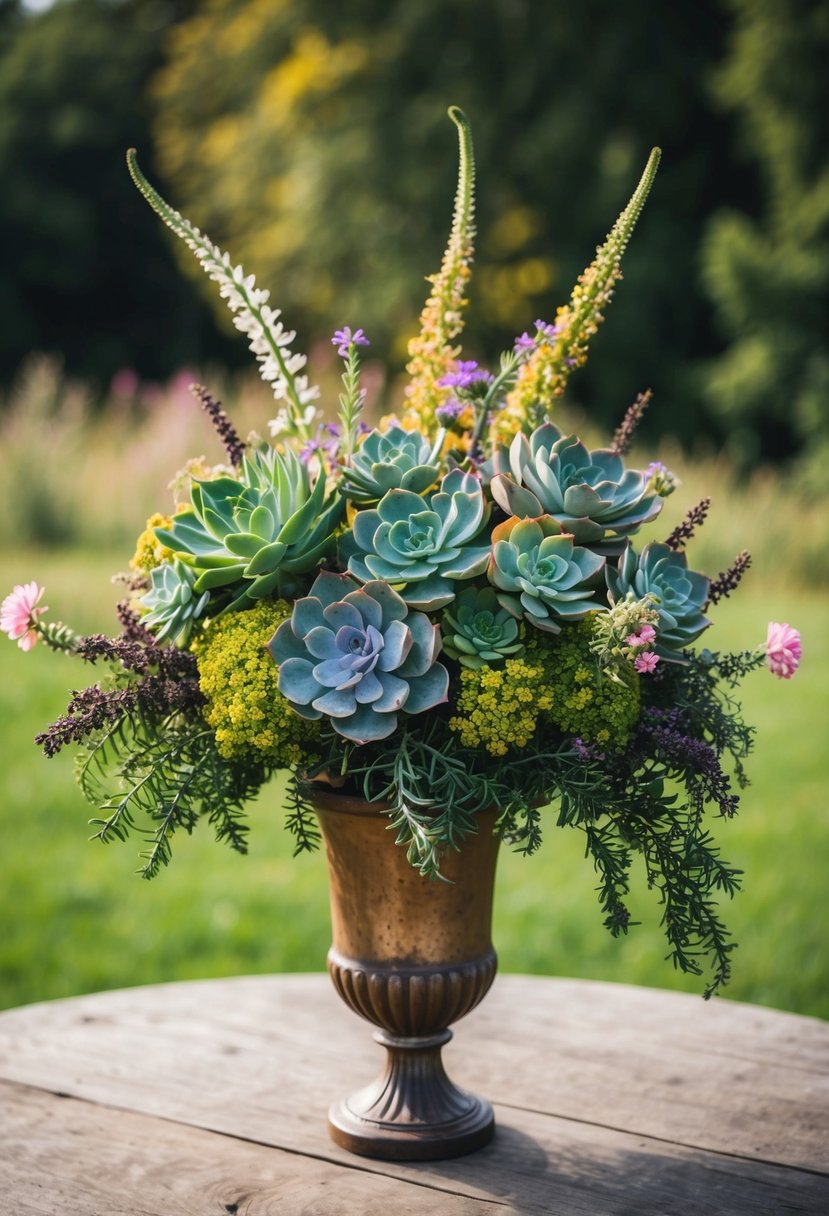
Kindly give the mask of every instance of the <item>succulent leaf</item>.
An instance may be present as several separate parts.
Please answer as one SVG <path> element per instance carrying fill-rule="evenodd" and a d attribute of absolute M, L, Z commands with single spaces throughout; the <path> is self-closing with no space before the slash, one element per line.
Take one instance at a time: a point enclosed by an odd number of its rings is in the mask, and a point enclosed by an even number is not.
<path fill-rule="evenodd" d="M 535 519 L 511 518 L 494 528 L 492 554 L 487 572 L 500 604 L 516 617 L 522 616 L 538 628 L 559 633 L 561 620 L 574 621 L 602 607 L 592 600 L 597 582 L 605 565 L 605 559 L 586 548 L 576 546 L 572 534 L 562 532 L 558 522 L 548 515 Z"/>
<path fill-rule="evenodd" d="M 448 672 L 436 659 L 440 649 L 439 630 L 421 613 L 411 612 L 404 601 L 385 583 L 367 582 L 363 587 L 347 575 L 319 574 L 308 596 L 296 602 L 291 619 L 279 626 L 268 647 L 279 668 L 278 689 L 305 718 L 329 717 L 335 731 L 358 744 L 385 738 L 397 728 L 399 712 L 419 713 L 447 700 Z"/>
<path fill-rule="evenodd" d="M 607 553 L 619 553 L 623 547 L 623 540 L 657 515 L 662 508 L 662 500 L 652 487 L 647 474 L 625 468 L 620 455 L 608 449 L 589 450 L 576 436 L 566 436 L 553 424 L 548 422 L 529 435 L 517 433 L 510 446 L 497 448 L 486 468 L 487 475 L 491 476 L 491 494 L 508 515 L 536 517 L 547 513 L 572 535 L 578 545 L 587 545 Z"/>
<path fill-rule="evenodd" d="M 445 652 L 466 667 L 477 669 L 505 658 L 523 653 L 524 645 L 519 636 L 519 625 L 513 614 L 500 604 L 492 587 L 478 588 L 464 588 L 450 608 L 445 609 L 442 620 L 443 643 Z"/>
<path fill-rule="evenodd" d="M 240 482 L 226 476 L 209 482 L 193 482 L 190 508 L 175 516 L 169 527 L 156 529 L 156 537 L 196 572 L 196 592 L 226 589 L 231 597 L 228 608 L 273 595 L 297 591 L 296 575 L 309 574 L 334 543 L 334 532 L 345 508 L 341 499 L 333 495 L 326 501 L 324 478 L 318 478 L 312 489 L 308 470 L 289 449 L 283 455 L 273 450 L 244 457 Z"/>
<path fill-rule="evenodd" d="M 196 587 L 196 575 L 192 569 L 176 558 L 171 562 L 166 562 L 150 571 L 151 588 L 141 599 L 142 606 L 148 610 L 142 621 L 143 626 L 154 633 L 158 641 L 171 641 L 183 646 L 188 642 L 195 622 L 202 616 L 209 599 L 209 590 L 200 595 Z"/>
<path fill-rule="evenodd" d="M 403 489 L 421 495 L 434 485 L 440 474 L 442 449 L 445 432 L 440 429 L 434 442 L 430 443 L 419 431 L 407 431 L 396 425 L 383 432 L 375 429 L 367 435 L 362 445 L 353 455 L 351 465 L 344 468 L 342 474 L 342 493 L 355 504 L 376 504 L 390 489 Z"/>
<path fill-rule="evenodd" d="M 611 600 L 616 604 L 631 592 L 637 601 L 652 596 L 652 606 L 658 614 L 656 653 L 665 660 L 682 661 L 676 651 L 694 641 L 711 623 L 702 613 L 709 597 L 710 581 L 706 576 L 688 569 L 686 554 L 659 542 L 650 542 L 637 557 L 631 546 L 624 551 L 617 568 L 607 565 L 606 578 Z"/>

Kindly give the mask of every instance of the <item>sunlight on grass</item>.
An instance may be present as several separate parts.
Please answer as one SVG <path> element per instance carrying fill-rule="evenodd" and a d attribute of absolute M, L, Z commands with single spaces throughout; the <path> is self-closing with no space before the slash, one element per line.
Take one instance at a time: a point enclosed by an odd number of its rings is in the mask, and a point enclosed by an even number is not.
<path fill-rule="evenodd" d="M 106 846 L 87 841 L 90 810 L 75 787 L 69 755 L 45 761 L 31 744 L 34 733 L 62 711 L 70 688 L 89 682 L 89 670 L 39 647 L 26 656 L 7 643 L 0 647 L 0 712 L 4 744 L 2 819 L 4 829 L 0 1003 L 7 1005 L 99 989 L 202 976 L 322 969 L 329 938 L 325 866 L 321 854 L 292 859 L 277 782 L 266 788 L 251 809 L 250 855 L 244 859 L 215 844 L 206 825 L 174 843 L 174 864 L 151 883 L 134 876 L 140 840 Z M 793 681 L 781 683 L 762 670 L 748 678 L 743 697 L 747 718 L 757 726 L 757 746 L 749 765 L 752 778 L 737 819 L 712 824 L 724 856 L 745 870 L 744 889 L 725 913 L 739 945 L 728 997 L 829 1017 L 829 992 L 822 911 L 825 901 L 823 863 L 829 847 L 826 749 L 822 741 L 829 685 L 829 635 L 826 629 L 827 597 L 749 579 L 736 596 L 718 605 L 707 640 L 712 648 L 740 648 L 763 641 L 768 617 L 797 624 L 804 636 L 804 665 Z M 597 884 L 577 831 L 556 830 L 551 815 L 541 852 L 528 860 L 503 851 L 497 886 L 495 938 L 503 970 L 579 976 L 701 991 L 702 981 L 672 972 L 658 925 L 660 906 L 640 881 L 631 901 L 639 925 L 623 940 L 613 940 L 604 929 L 593 889 Z M 2 556 L 4 585 L 34 577 L 46 585 L 51 618 L 61 617 L 84 630 L 113 629 L 116 593 L 108 574 L 125 564 L 123 554 L 31 551 Z"/>

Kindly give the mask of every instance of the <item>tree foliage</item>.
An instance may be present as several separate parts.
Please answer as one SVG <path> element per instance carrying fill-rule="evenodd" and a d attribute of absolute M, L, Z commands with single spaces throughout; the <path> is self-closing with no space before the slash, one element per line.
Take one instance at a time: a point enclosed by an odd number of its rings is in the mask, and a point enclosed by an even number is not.
<path fill-rule="evenodd" d="M 74 0 L 37 15 L 25 15 L 17 4 L 0 7 L 0 163 L 5 187 L 0 195 L 0 229 L 3 235 L 3 272 L 0 278 L 0 376 L 8 379 L 29 351 L 60 351 L 70 372 L 106 381 L 119 366 L 137 365 L 145 376 L 165 375 L 203 353 L 206 335 L 215 333 L 208 310 L 180 275 L 150 216 L 138 205 L 122 161 L 128 144 L 149 144 L 149 106 L 145 98 L 146 83 L 161 61 L 161 36 L 165 22 L 185 15 L 194 7 L 188 3 L 160 6 L 149 0 Z"/>
<path fill-rule="evenodd" d="M 727 422 L 735 452 L 749 465 L 755 458 L 805 451 L 815 477 L 829 455 L 829 245 L 829 8 L 820 0 L 729 0 L 735 21 L 729 53 L 714 81 L 718 104 L 737 116 L 746 173 L 754 184 L 759 204 L 751 211 L 725 211 L 712 217 L 704 244 L 704 276 L 727 347 L 710 366 L 706 387 L 710 406 Z"/>
<path fill-rule="evenodd" d="M 635 0 L 610 22 L 604 2 L 537 7 L 526 0 L 361 0 L 344 6 L 314 0 L 212 0 L 170 33 L 167 63 L 155 82 L 157 152 L 176 204 L 271 287 L 291 323 L 307 335 L 324 336 L 343 323 L 364 325 L 378 351 L 402 355 L 426 293 L 422 276 L 437 269 L 446 234 L 455 163 L 445 106 L 457 102 L 473 122 L 482 184 L 477 262 L 469 327 L 490 355 L 539 316 L 552 316 L 632 188 L 652 144 L 666 148 L 658 193 L 638 233 L 628 263 L 631 285 L 621 287 L 602 338 L 603 356 L 575 382 L 575 392 L 601 418 L 614 423 L 646 377 L 664 403 L 660 415 L 669 430 L 690 429 L 687 360 L 706 347 L 707 313 L 692 288 L 701 211 L 714 194 L 722 127 L 713 127 L 703 78 L 721 50 L 717 4 L 666 6 L 655 18 L 652 4 Z"/>

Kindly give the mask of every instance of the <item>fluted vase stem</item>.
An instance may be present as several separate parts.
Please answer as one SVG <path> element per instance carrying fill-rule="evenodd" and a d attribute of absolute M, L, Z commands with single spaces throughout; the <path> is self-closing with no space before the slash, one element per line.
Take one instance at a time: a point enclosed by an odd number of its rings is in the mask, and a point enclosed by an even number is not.
<path fill-rule="evenodd" d="M 444 1070 L 440 1050 L 453 1037 L 448 1027 L 473 1009 L 486 994 L 495 976 L 497 961 L 491 942 L 492 897 L 499 838 L 493 833 L 496 810 L 478 815 L 478 832 L 465 839 L 461 851 L 447 854 L 442 869 L 447 882 L 425 880 L 407 861 L 405 850 L 395 845 L 383 807 L 325 792 L 314 799 L 327 851 L 330 881 L 333 944 L 328 956 L 329 973 L 340 996 L 354 1011 L 378 1027 L 374 1039 L 387 1050 L 385 1069 L 376 1081 L 330 1107 L 328 1128 L 333 1139 L 350 1151 L 382 1159 L 421 1160 L 458 1156 L 487 1144 L 495 1129 L 492 1109 L 486 1101 L 455 1086 Z"/>

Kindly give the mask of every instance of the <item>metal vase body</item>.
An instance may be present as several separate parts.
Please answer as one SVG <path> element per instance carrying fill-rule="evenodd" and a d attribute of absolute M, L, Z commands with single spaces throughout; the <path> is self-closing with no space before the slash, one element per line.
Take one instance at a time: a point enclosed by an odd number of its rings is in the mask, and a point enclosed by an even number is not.
<path fill-rule="evenodd" d="M 458 1156 L 481 1147 L 491 1139 L 495 1125 L 490 1104 L 456 1087 L 445 1074 L 440 1049 L 452 1037 L 448 1027 L 475 1007 L 487 992 L 495 976 L 497 960 L 491 941 L 493 890 L 499 840 L 493 832 L 496 810 L 478 814 L 478 832 L 464 839 L 460 852 L 449 851 L 440 863 L 444 881 L 423 878 L 408 862 L 405 848 L 396 845 L 385 807 L 327 792 L 313 797 L 325 844 L 329 869 L 332 935 L 327 967 L 338 993 L 352 1009 L 379 1028 L 374 1038 L 387 1049 L 386 1069 L 374 1083 L 332 1106 L 328 1115 L 331 1138 L 352 1152 L 385 1159 L 422 1160 Z"/>

